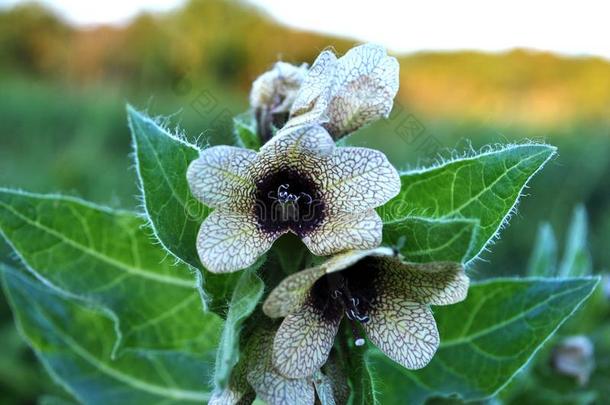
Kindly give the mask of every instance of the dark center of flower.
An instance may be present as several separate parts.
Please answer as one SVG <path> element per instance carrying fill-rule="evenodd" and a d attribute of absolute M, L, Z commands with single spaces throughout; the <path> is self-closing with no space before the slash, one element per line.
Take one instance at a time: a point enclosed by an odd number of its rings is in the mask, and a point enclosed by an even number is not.
<path fill-rule="evenodd" d="M 333 323 L 338 321 L 341 316 L 345 315 L 350 322 L 355 339 L 355 344 L 359 346 L 364 344 L 364 340 L 358 332 L 357 323 L 368 323 L 370 319 L 368 313 L 378 296 L 375 282 L 378 275 L 379 269 L 375 258 L 368 257 L 361 260 L 349 268 L 342 271 L 328 274 L 316 281 L 310 292 L 310 304 L 328 321 Z"/>
<path fill-rule="evenodd" d="M 324 206 L 319 192 L 315 184 L 308 176 L 293 170 L 281 170 L 261 178 L 257 183 L 255 214 L 258 222 L 264 231 L 271 233 L 279 233 L 290 230 L 301 237 L 315 229 L 321 222 L 324 217 Z"/>

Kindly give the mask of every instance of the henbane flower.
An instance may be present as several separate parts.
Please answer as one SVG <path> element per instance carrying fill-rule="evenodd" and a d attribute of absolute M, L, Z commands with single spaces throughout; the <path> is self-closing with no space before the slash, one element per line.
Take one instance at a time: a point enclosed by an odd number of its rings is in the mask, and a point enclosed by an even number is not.
<path fill-rule="evenodd" d="M 313 405 L 317 402 L 316 397 L 320 398 L 324 397 L 329 400 L 325 403 L 346 404 L 349 396 L 349 389 L 345 374 L 340 370 L 335 358 L 331 357 L 324 370 L 318 370 L 310 376 L 296 379 L 287 378 L 276 370 L 272 360 L 273 341 L 276 327 L 272 325 L 259 325 L 249 336 L 238 363 L 233 369 L 229 383 L 224 389 L 215 392 L 208 405 L 228 405 L 251 404 L 256 397 L 270 405 Z"/>
<path fill-rule="evenodd" d="M 216 209 L 204 220 L 198 235 L 197 248 L 201 261 L 211 272 L 230 272 L 247 267 L 271 247 L 272 243 L 284 233 L 291 232 L 300 237 L 312 253 L 323 256 L 350 249 L 368 249 L 378 246 L 381 241 L 382 223 L 374 208 L 385 203 L 399 192 L 400 182 L 398 173 L 381 152 L 365 148 L 337 147 L 325 129 L 318 125 L 310 125 L 282 130 L 256 153 L 251 150 L 228 146 L 215 146 L 202 151 L 199 158 L 191 163 L 187 172 L 187 178 L 192 191 L 202 202 Z"/>
<path fill-rule="evenodd" d="M 357 347 L 365 343 L 359 329 L 363 328 L 370 341 L 389 357 L 408 369 L 419 369 L 430 361 L 439 345 L 439 334 L 429 305 L 447 305 L 461 301 L 466 297 L 469 281 L 460 264 L 449 262 L 437 262 L 421 264 L 402 262 L 389 248 L 382 247 L 370 250 L 346 252 L 335 256 L 319 266 L 307 269 L 287 277 L 271 292 L 263 306 L 264 313 L 273 318 L 284 317 L 274 340 L 273 357 L 275 368 L 289 378 L 301 378 L 314 372 L 326 361 L 342 319 L 346 318 L 351 325 Z"/>
<path fill-rule="evenodd" d="M 328 50 L 321 53 L 313 64 L 303 82 L 291 108 L 288 126 L 301 125 L 305 123 L 317 123 L 323 125 L 329 132 L 333 138 L 337 139 L 352 132 L 365 125 L 390 114 L 399 85 L 399 65 L 396 59 L 388 56 L 383 48 L 372 44 L 364 44 L 350 50 L 342 58 L 337 58 L 333 52 Z"/>

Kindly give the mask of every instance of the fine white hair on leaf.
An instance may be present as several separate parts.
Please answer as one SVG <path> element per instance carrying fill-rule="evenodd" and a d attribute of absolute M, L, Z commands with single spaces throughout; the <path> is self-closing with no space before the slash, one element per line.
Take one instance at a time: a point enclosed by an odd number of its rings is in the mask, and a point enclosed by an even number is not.
<path fill-rule="evenodd" d="M 194 286 L 200 297 L 202 307 L 204 311 L 209 311 L 209 298 L 203 287 L 203 275 L 200 269 L 194 267 L 182 259 L 169 249 L 163 242 L 159 235 L 155 225 L 148 211 L 146 204 L 146 194 L 143 186 L 144 182 L 140 172 L 139 161 L 137 154 L 138 149 L 136 140 L 132 132 L 132 147 L 133 149 L 132 156 L 136 170 L 137 184 L 139 192 L 138 198 L 140 213 L 144 219 L 151 232 L 151 239 L 161 246 L 168 256 L 173 257 L 175 265 L 181 264 L 186 266 L 191 273 L 196 275 L 194 283 Z M 143 112 L 136 109 L 129 104 L 127 107 L 128 114 L 130 109 L 139 114 L 145 119 L 149 120 L 163 130 L 166 136 L 190 147 L 196 147 L 183 138 L 172 133 L 147 115 Z M 131 117 L 129 117 L 129 125 L 133 133 L 131 121 Z"/>
<path fill-rule="evenodd" d="M 492 144 L 484 146 L 477 151 L 473 149 L 471 143 L 467 143 L 466 150 L 460 152 L 456 151 L 450 153 L 449 157 L 441 158 L 434 163 L 426 167 L 420 167 L 399 172 L 402 175 L 409 175 L 426 173 L 460 161 L 471 160 L 516 148 L 532 146 L 548 146 L 551 152 L 544 162 L 528 177 L 517 194 L 514 202 L 508 211 L 501 220 L 493 234 L 487 240 L 479 252 L 464 264 L 470 268 L 473 262 L 480 260 L 483 253 L 488 252 L 498 238 L 502 230 L 506 227 L 512 216 L 516 214 L 519 203 L 532 177 L 536 175 L 552 158 L 556 156 L 556 148 L 543 142 L 526 140 L 518 143 L 500 144 Z M 425 211 L 417 211 L 418 215 L 425 216 Z"/>
<path fill-rule="evenodd" d="M 524 190 L 528 187 L 529 182 L 550 160 L 556 156 L 557 150 L 556 148 L 544 143 L 528 142 L 529 143 L 517 144 L 511 144 L 507 147 L 496 150 L 497 146 L 492 148 L 487 154 L 495 153 L 499 151 L 514 147 L 534 145 L 545 145 L 552 148 L 552 152 L 542 164 L 528 177 L 519 191 L 515 200 L 511 207 L 498 226 L 495 231 L 485 243 L 483 248 L 479 253 L 465 264 L 468 265 L 479 258 L 484 251 L 490 252 L 489 247 L 493 245 L 500 237 L 500 233 L 508 224 L 513 215 L 517 213 L 518 206 Z"/>
<path fill-rule="evenodd" d="M 425 166 L 416 165 L 409 169 L 399 171 L 400 175 L 422 173 L 434 170 L 458 161 L 475 159 L 479 157 L 488 155 L 500 152 L 517 147 L 538 146 L 548 146 L 555 149 L 556 154 L 556 148 L 550 144 L 540 141 L 526 139 L 520 142 L 503 144 L 499 143 L 485 145 L 477 150 L 472 147 L 472 145 L 461 151 L 453 149 L 446 148 L 446 152 L 450 152 L 449 156 L 440 155 L 436 159 Z"/>

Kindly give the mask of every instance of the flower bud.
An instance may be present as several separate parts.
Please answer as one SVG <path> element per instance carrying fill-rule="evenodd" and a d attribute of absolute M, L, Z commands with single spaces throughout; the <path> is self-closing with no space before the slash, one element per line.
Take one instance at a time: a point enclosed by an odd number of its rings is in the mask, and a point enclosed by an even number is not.
<path fill-rule="evenodd" d="M 389 117 L 399 85 L 399 63 L 394 57 L 390 57 L 382 47 L 371 44 L 363 44 L 352 49 L 339 59 L 330 49 L 322 52 L 312 65 L 292 105 L 288 127 L 314 123 L 324 126 L 335 140 L 339 139 L 376 120 Z"/>
<path fill-rule="evenodd" d="M 269 140 L 273 135 L 273 130 L 282 128 L 288 119 L 289 112 L 296 97 L 298 91 L 307 73 L 307 65 L 296 66 L 285 62 L 277 62 L 272 69 L 259 76 L 253 83 L 250 95 L 250 102 L 251 106 L 254 110 L 258 126 L 258 131 L 263 141 Z"/>
<path fill-rule="evenodd" d="M 554 348 L 552 356 L 552 364 L 554 369 L 561 374 L 569 376 L 575 377 L 581 386 L 585 385 L 588 381 L 594 367 L 594 347 L 590 339 L 585 336 L 580 335 L 578 336 L 572 336 L 564 339 Z"/>

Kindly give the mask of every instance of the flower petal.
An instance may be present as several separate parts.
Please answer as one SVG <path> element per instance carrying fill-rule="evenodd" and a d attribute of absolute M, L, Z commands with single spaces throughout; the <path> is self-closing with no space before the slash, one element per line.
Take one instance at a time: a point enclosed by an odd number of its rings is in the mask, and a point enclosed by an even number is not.
<path fill-rule="evenodd" d="M 351 390 L 348 383 L 348 379 L 345 373 L 346 371 L 346 364 L 340 361 L 335 352 L 331 352 L 328 359 L 323 368 L 324 375 L 330 382 L 334 399 L 336 405 L 344 405 L 348 404 Z"/>
<path fill-rule="evenodd" d="M 361 212 L 384 204 L 399 193 L 401 185 L 399 174 L 389 162 L 384 154 L 378 151 L 366 148 L 352 147 L 337 148 L 327 163 L 326 175 L 322 185 L 322 194 L 330 212 Z"/>
<path fill-rule="evenodd" d="M 309 290 L 317 280 L 325 274 L 325 268 L 320 266 L 311 268 L 292 274 L 280 282 L 271 292 L 263 304 L 263 310 L 266 315 L 273 318 L 283 317 L 301 306 L 307 297 Z"/>
<path fill-rule="evenodd" d="M 365 44 L 352 49 L 338 60 L 336 74 L 337 78 L 334 85 L 333 94 L 327 112 L 329 122 L 325 125 L 335 140 L 358 129 L 364 125 L 383 117 L 387 117 L 392 109 L 393 101 L 397 93 L 399 85 L 399 65 L 397 59 L 388 56 L 382 47 L 370 44 Z"/>
<path fill-rule="evenodd" d="M 250 392 L 243 393 L 239 391 L 235 391 L 228 387 L 222 391 L 214 392 L 211 397 L 207 404 L 208 405 L 249 405 L 253 403 L 256 397 L 255 392 L 250 388 Z"/>
<path fill-rule="evenodd" d="M 344 252 L 333 256 L 319 266 L 309 268 L 293 274 L 282 280 L 271 292 L 263 305 L 263 310 L 266 315 L 272 318 L 284 317 L 295 310 L 301 307 L 308 295 L 310 289 L 318 279 L 319 279 L 325 274 L 343 270 L 354 264 L 365 257 L 370 256 L 393 256 L 392 249 L 385 247 L 378 247 L 378 248 L 366 250 L 353 250 Z"/>
<path fill-rule="evenodd" d="M 362 325 L 369 339 L 383 352 L 390 358 L 408 369 L 418 369 L 424 367 L 431 360 L 439 345 L 439 336 L 435 321 L 428 305 L 405 301 L 403 297 L 392 293 L 384 293 L 368 313 L 370 321 Z"/>
<path fill-rule="evenodd" d="M 347 251 L 334 255 L 321 265 L 325 270 L 327 274 L 339 271 L 346 269 L 366 257 L 372 256 L 373 257 L 382 257 L 393 256 L 394 252 L 391 248 L 385 247 L 378 247 L 373 249 L 357 250 L 353 250 Z"/>
<path fill-rule="evenodd" d="M 399 65 L 396 59 L 387 55 L 383 48 L 372 44 L 365 44 L 352 49 L 339 59 L 330 51 L 323 52 L 315 61 L 300 89 L 291 111 L 291 117 L 287 124 L 288 127 L 308 123 L 323 124 L 335 140 L 375 120 L 389 115 L 399 86 Z"/>
<path fill-rule="evenodd" d="M 222 273 L 231 272 L 245 268 L 253 264 L 257 258 L 269 249 L 280 234 L 271 234 L 261 231 L 253 215 L 249 214 L 236 213 L 217 209 L 210 214 L 203 222 L 197 237 L 197 249 L 201 261 L 208 270 L 215 273 Z"/>
<path fill-rule="evenodd" d="M 385 258 L 380 261 L 381 265 L 382 289 L 391 289 L 406 300 L 413 301 L 423 304 L 438 305 L 447 305 L 459 302 L 466 298 L 469 285 L 469 279 L 465 273 L 462 265 L 454 262 L 408 263 L 402 263 L 396 258 Z"/>
<path fill-rule="evenodd" d="M 335 148 L 335 143 L 325 129 L 318 125 L 310 125 L 279 130 L 275 136 L 260 149 L 259 156 L 256 165 L 259 173 L 276 169 L 280 167 L 300 167 L 306 170 L 316 170 L 316 165 L 311 166 L 310 162 L 307 158 L 315 157 L 315 163 L 323 157 L 331 155 Z"/>
<path fill-rule="evenodd" d="M 250 171 L 256 158 L 256 152 L 247 149 L 229 146 L 216 146 L 205 149 L 200 153 L 200 157 L 189 164 L 187 172 L 187 180 L 194 195 L 205 204 L 217 209 L 221 207 L 234 210 L 246 210 L 251 206 L 256 185 L 250 175 Z"/>
<path fill-rule="evenodd" d="M 247 362 L 241 359 L 232 371 L 227 387 L 222 390 L 215 390 L 207 405 L 240 405 L 251 404 L 254 400 L 256 396 L 255 392 L 246 380 L 247 366 Z"/>
<path fill-rule="evenodd" d="M 376 247 L 381 243 L 382 231 L 382 222 L 378 214 L 373 209 L 369 211 L 355 214 L 347 213 L 338 213 L 329 217 L 317 228 L 302 238 L 303 241 L 312 253 L 319 256 L 324 256 L 350 249 L 368 249 Z"/>
<path fill-rule="evenodd" d="M 337 401 L 335 400 L 335 396 L 333 390 L 333 383 L 331 379 L 319 370 L 314 373 L 313 378 L 314 385 L 317 397 L 320 399 L 320 403 L 326 405 L 336 405 Z"/>
<path fill-rule="evenodd" d="M 337 65 L 337 58 L 332 51 L 327 50 L 322 52 L 314 62 L 303 82 L 294 102 L 291 109 L 291 118 L 287 124 L 291 126 L 307 123 L 322 123 L 321 118 L 324 114 L 330 100 L 332 85 L 335 78 L 335 73 Z"/>
<path fill-rule="evenodd" d="M 290 379 L 283 376 L 274 368 L 272 359 L 273 343 L 273 332 L 266 330 L 260 330 L 251 337 L 247 348 L 248 364 L 247 380 L 254 389 L 261 400 L 270 405 L 284 405 L 288 404 L 307 405 L 313 405 L 315 400 L 315 394 L 313 384 L 310 379 Z"/>
<path fill-rule="evenodd" d="M 332 347 L 339 325 L 341 317 L 335 320 L 327 320 L 310 305 L 306 302 L 300 309 L 286 316 L 276 334 L 273 346 L 273 363 L 279 372 L 289 378 L 301 378 L 310 376 L 322 366 L 326 360 Z"/>

